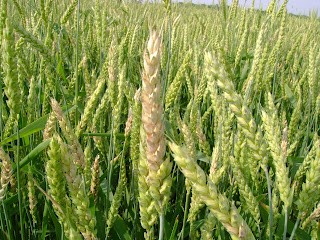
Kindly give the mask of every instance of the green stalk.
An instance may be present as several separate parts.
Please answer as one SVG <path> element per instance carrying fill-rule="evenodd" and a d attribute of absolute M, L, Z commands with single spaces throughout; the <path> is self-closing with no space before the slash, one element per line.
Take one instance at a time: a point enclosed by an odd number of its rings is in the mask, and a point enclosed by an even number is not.
<path fill-rule="evenodd" d="M 285 209 L 285 216 L 284 229 L 283 236 L 283 240 L 286 240 L 287 231 L 288 217 L 288 209 Z"/>
<path fill-rule="evenodd" d="M 168 55 L 167 60 L 166 71 L 164 76 L 165 78 L 163 82 L 162 100 L 162 105 L 164 105 L 166 88 L 167 88 L 168 78 L 170 69 L 171 53 L 171 45 L 172 31 L 171 13 L 167 11 L 166 12 L 166 16 L 168 19 Z M 169 4 L 171 4 L 170 2 Z"/>
<path fill-rule="evenodd" d="M 273 222 L 273 218 L 272 201 L 272 195 L 271 184 L 268 172 L 266 165 L 263 169 L 265 171 L 266 179 L 267 179 L 268 191 L 269 208 L 269 227 L 270 229 L 269 240 L 272 240 L 272 232 Z"/>
<path fill-rule="evenodd" d="M 159 217 L 160 219 L 160 223 L 159 236 L 159 240 L 163 240 L 164 230 L 164 215 L 162 212 Z"/>
<path fill-rule="evenodd" d="M 293 240 L 295 238 L 293 238 L 298 227 L 300 222 L 300 215 L 298 215 L 297 220 L 295 224 L 290 237 L 289 240 Z"/>
<path fill-rule="evenodd" d="M 24 232 L 24 227 L 22 207 L 22 200 L 21 191 L 20 174 L 19 157 L 20 144 L 19 127 L 18 129 L 19 114 L 17 117 L 17 149 L 16 156 L 15 160 L 16 160 L 17 171 L 17 175 L 18 193 L 19 211 L 20 219 L 20 223 L 21 239 L 23 240 L 25 239 Z"/>
<path fill-rule="evenodd" d="M 186 195 L 186 199 L 184 211 L 183 223 L 180 237 L 178 238 L 181 239 L 183 240 L 184 238 L 184 234 L 185 226 L 187 219 L 189 206 L 190 198 L 190 190 L 189 190 Z"/>
<path fill-rule="evenodd" d="M 3 210 L 6 224 L 7 226 L 8 234 L 7 236 L 9 240 L 12 240 L 13 239 L 11 235 L 12 235 L 11 224 L 8 219 L 8 215 L 6 210 L 7 208 L 5 206 L 4 201 L 2 201 Z M 2 216 L 1 218 L 1 226 L 2 224 Z M 4 230 L 4 227 L 1 228 Z"/>
<path fill-rule="evenodd" d="M 4 225 L 3 220 L 2 213 L 0 210 L 0 217 L 1 229 L 3 229 L 4 229 Z M 5 208 L 3 207 L 4 212 L 5 210 Z M 2 203 L 3 205 L 3 202 Z M 5 230 L 3 230 L 3 231 L 4 231 Z"/>
<path fill-rule="evenodd" d="M 2 87 L 3 89 L 2 82 L 3 81 L 0 81 L 0 97 L 1 95 L 0 104 L 0 111 L 2 114 L 3 107 L 3 100 L 2 96 L 3 94 Z M 0 116 L 0 141 L 2 141 L 3 127 L 3 122 L 2 115 L 1 113 Z"/>
<path fill-rule="evenodd" d="M 107 192 L 109 195 L 111 183 L 112 169 L 112 164 L 110 164 L 110 162 L 114 157 L 115 151 L 115 147 L 113 143 L 115 142 L 114 139 L 115 137 L 112 133 L 110 136 L 110 143 L 109 152 L 108 157 L 109 155 L 109 161 L 107 161 L 107 173 L 108 173 L 106 177 L 107 178 L 106 180 L 108 184 L 107 185 Z M 108 210 L 111 205 L 111 204 L 109 200 L 108 198 L 107 204 L 107 208 Z M 111 132 L 113 132 L 114 124 L 113 120 L 112 123 Z"/>
<path fill-rule="evenodd" d="M 75 62 L 76 60 L 75 67 L 75 104 L 76 108 L 75 115 L 75 126 L 77 126 L 78 120 L 77 116 L 78 106 L 78 100 L 79 88 L 78 71 L 78 54 L 79 56 L 78 52 L 79 38 L 80 14 L 80 0 L 78 0 L 77 13 L 77 19 L 76 36 L 76 49 L 75 58 L 76 56 Z"/>

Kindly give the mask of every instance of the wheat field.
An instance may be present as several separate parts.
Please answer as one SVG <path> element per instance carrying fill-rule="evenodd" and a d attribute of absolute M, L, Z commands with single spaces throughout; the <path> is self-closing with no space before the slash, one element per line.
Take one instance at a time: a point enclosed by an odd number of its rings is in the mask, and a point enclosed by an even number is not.
<path fill-rule="evenodd" d="M 238 0 L 233 0 L 230 6 L 223 0 L 217 5 L 206 6 L 187 3 L 174 3 L 169 0 L 153 3 L 132 1 L 74 0 L 1 0 L 0 13 L 1 54 L 0 59 L 0 239 L 76 239 L 148 239 L 172 240 L 193 239 L 245 240 L 262 239 L 320 239 L 320 83 L 320 22 L 316 12 L 311 12 L 309 16 L 295 16 L 287 12 L 287 1 L 271 0 L 266 11 L 240 7 Z"/>

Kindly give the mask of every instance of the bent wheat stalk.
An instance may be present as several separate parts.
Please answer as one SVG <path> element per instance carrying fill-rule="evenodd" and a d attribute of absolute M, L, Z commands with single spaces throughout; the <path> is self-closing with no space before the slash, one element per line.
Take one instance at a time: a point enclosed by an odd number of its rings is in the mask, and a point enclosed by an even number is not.
<path fill-rule="evenodd" d="M 174 159 L 180 168 L 184 175 L 192 184 L 194 193 L 207 205 L 210 210 L 226 229 L 230 235 L 233 240 L 243 239 L 250 240 L 255 239 L 250 229 L 247 224 L 243 219 L 234 205 L 223 195 L 218 193 L 215 185 L 210 180 L 207 184 L 207 177 L 203 170 L 198 166 L 194 160 L 189 158 L 188 150 L 173 143 L 169 143 L 170 148 L 174 155 Z"/>

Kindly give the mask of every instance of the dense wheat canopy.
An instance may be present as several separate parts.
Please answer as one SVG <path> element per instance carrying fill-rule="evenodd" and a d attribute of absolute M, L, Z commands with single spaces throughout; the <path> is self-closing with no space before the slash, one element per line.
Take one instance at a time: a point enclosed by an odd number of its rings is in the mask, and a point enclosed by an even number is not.
<path fill-rule="evenodd" d="M 235 240 L 270 239 L 319 239 L 320 199 L 320 118 L 320 48 L 319 37 L 320 22 L 315 13 L 309 17 L 292 15 L 287 12 L 287 0 L 277 7 L 277 0 L 271 0 L 266 11 L 240 7 L 236 0 L 229 7 L 225 0 L 214 6 L 195 5 L 188 3 L 173 3 L 169 0 L 156 3 L 129 1 L 75 0 L 71 1 L 33 0 L 0 0 L 0 35 L 1 39 L 0 74 L 0 239 L 138 239 L 231 239 Z"/>

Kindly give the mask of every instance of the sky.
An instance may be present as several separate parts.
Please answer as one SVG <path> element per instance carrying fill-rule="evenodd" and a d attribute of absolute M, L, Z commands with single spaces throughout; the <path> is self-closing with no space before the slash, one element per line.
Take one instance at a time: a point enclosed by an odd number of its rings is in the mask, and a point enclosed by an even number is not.
<path fill-rule="evenodd" d="M 292 13 L 297 14 L 309 15 L 310 10 L 317 10 L 318 12 L 318 17 L 320 13 L 320 0 L 289 0 L 289 2 L 287 6 L 288 12 Z M 258 9 L 261 5 L 264 10 L 265 10 L 271 0 L 255 0 L 255 4 Z M 199 3 L 212 4 L 212 2 L 217 3 L 220 1 L 218 0 L 192 0 L 193 3 Z M 239 3 L 242 7 L 245 3 L 246 5 L 247 6 L 251 6 L 252 0 L 239 0 Z M 229 3 L 233 2 L 231 1 L 233 0 L 228 0 Z M 283 1 L 284 0 L 279 1 L 282 3 Z"/>

